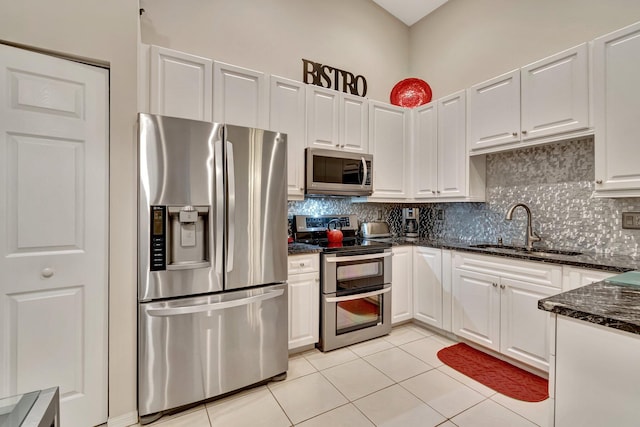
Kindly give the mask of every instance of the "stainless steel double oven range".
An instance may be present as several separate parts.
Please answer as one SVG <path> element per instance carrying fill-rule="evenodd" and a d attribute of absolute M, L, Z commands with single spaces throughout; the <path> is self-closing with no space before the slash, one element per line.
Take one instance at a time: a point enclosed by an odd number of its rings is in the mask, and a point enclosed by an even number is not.
<path fill-rule="evenodd" d="M 299 215 L 294 217 L 295 241 L 316 244 L 324 247 L 321 253 L 320 304 L 320 335 L 319 348 L 323 351 L 328 351 L 388 334 L 391 329 L 391 299 L 392 255 L 390 244 L 363 240 L 357 238 L 358 222 L 356 215 L 307 216 Z M 327 227 L 331 221 L 340 223 L 344 237 L 342 243 L 330 243 L 326 238 Z"/>

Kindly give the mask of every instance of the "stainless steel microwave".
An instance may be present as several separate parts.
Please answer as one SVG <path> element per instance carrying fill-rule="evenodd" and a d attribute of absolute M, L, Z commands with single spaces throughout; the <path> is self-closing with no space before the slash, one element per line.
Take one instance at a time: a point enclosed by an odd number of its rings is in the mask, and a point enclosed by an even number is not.
<path fill-rule="evenodd" d="M 313 195 L 367 196 L 372 194 L 373 190 L 372 181 L 372 155 L 314 148 L 306 148 L 306 195 Z"/>

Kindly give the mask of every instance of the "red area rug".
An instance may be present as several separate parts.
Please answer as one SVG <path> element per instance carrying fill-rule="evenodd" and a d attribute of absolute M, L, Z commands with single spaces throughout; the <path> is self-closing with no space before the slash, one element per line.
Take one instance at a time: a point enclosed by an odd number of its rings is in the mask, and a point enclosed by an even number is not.
<path fill-rule="evenodd" d="M 540 377 L 475 349 L 463 343 L 459 343 L 441 350 L 436 354 L 442 362 L 454 369 L 496 391 L 509 397 L 526 402 L 539 402 L 548 398 L 548 380 Z"/>

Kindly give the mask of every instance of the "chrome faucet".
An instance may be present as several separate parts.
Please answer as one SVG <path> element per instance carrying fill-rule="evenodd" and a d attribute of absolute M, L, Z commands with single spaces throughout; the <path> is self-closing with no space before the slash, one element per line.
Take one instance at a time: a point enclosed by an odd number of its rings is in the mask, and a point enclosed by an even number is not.
<path fill-rule="evenodd" d="M 520 207 L 524 208 L 527 214 L 527 222 L 526 247 L 529 251 L 533 249 L 533 243 L 541 241 L 541 238 L 533 231 L 532 226 L 532 217 L 531 212 L 528 206 L 522 203 L 516 203 L 509 208 L 504 219 L 508 220 L 512 220 L 513 213 L 516 208 Z"/>

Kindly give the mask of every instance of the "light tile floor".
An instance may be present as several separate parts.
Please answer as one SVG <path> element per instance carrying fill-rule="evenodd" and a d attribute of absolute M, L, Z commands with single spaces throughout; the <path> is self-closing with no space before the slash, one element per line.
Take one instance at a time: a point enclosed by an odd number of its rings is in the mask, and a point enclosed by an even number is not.
<path fill-rule="evenodd" d="M 394 328 L 390 335 L 327 353 L 314 350 L 290 356 L 287 380 L 280 382 L 274 382 L 235 394 L 226 398 L 192 408 L 184 412 L 164 417 L 148 426 L 155 427 L 230 427 L 255 426 L 277 427 L 293 426 L 364 426 L 441 426 L 446 427 L 489 426 L 494 427 L 547 426 L 549 419 L 549 400 L 538 403 L 521 402 L 502 395 L 442 364 L 436 355 L 439 350 L 453 344 L 451 340 L 413 324 L 406 324 Z"/>

